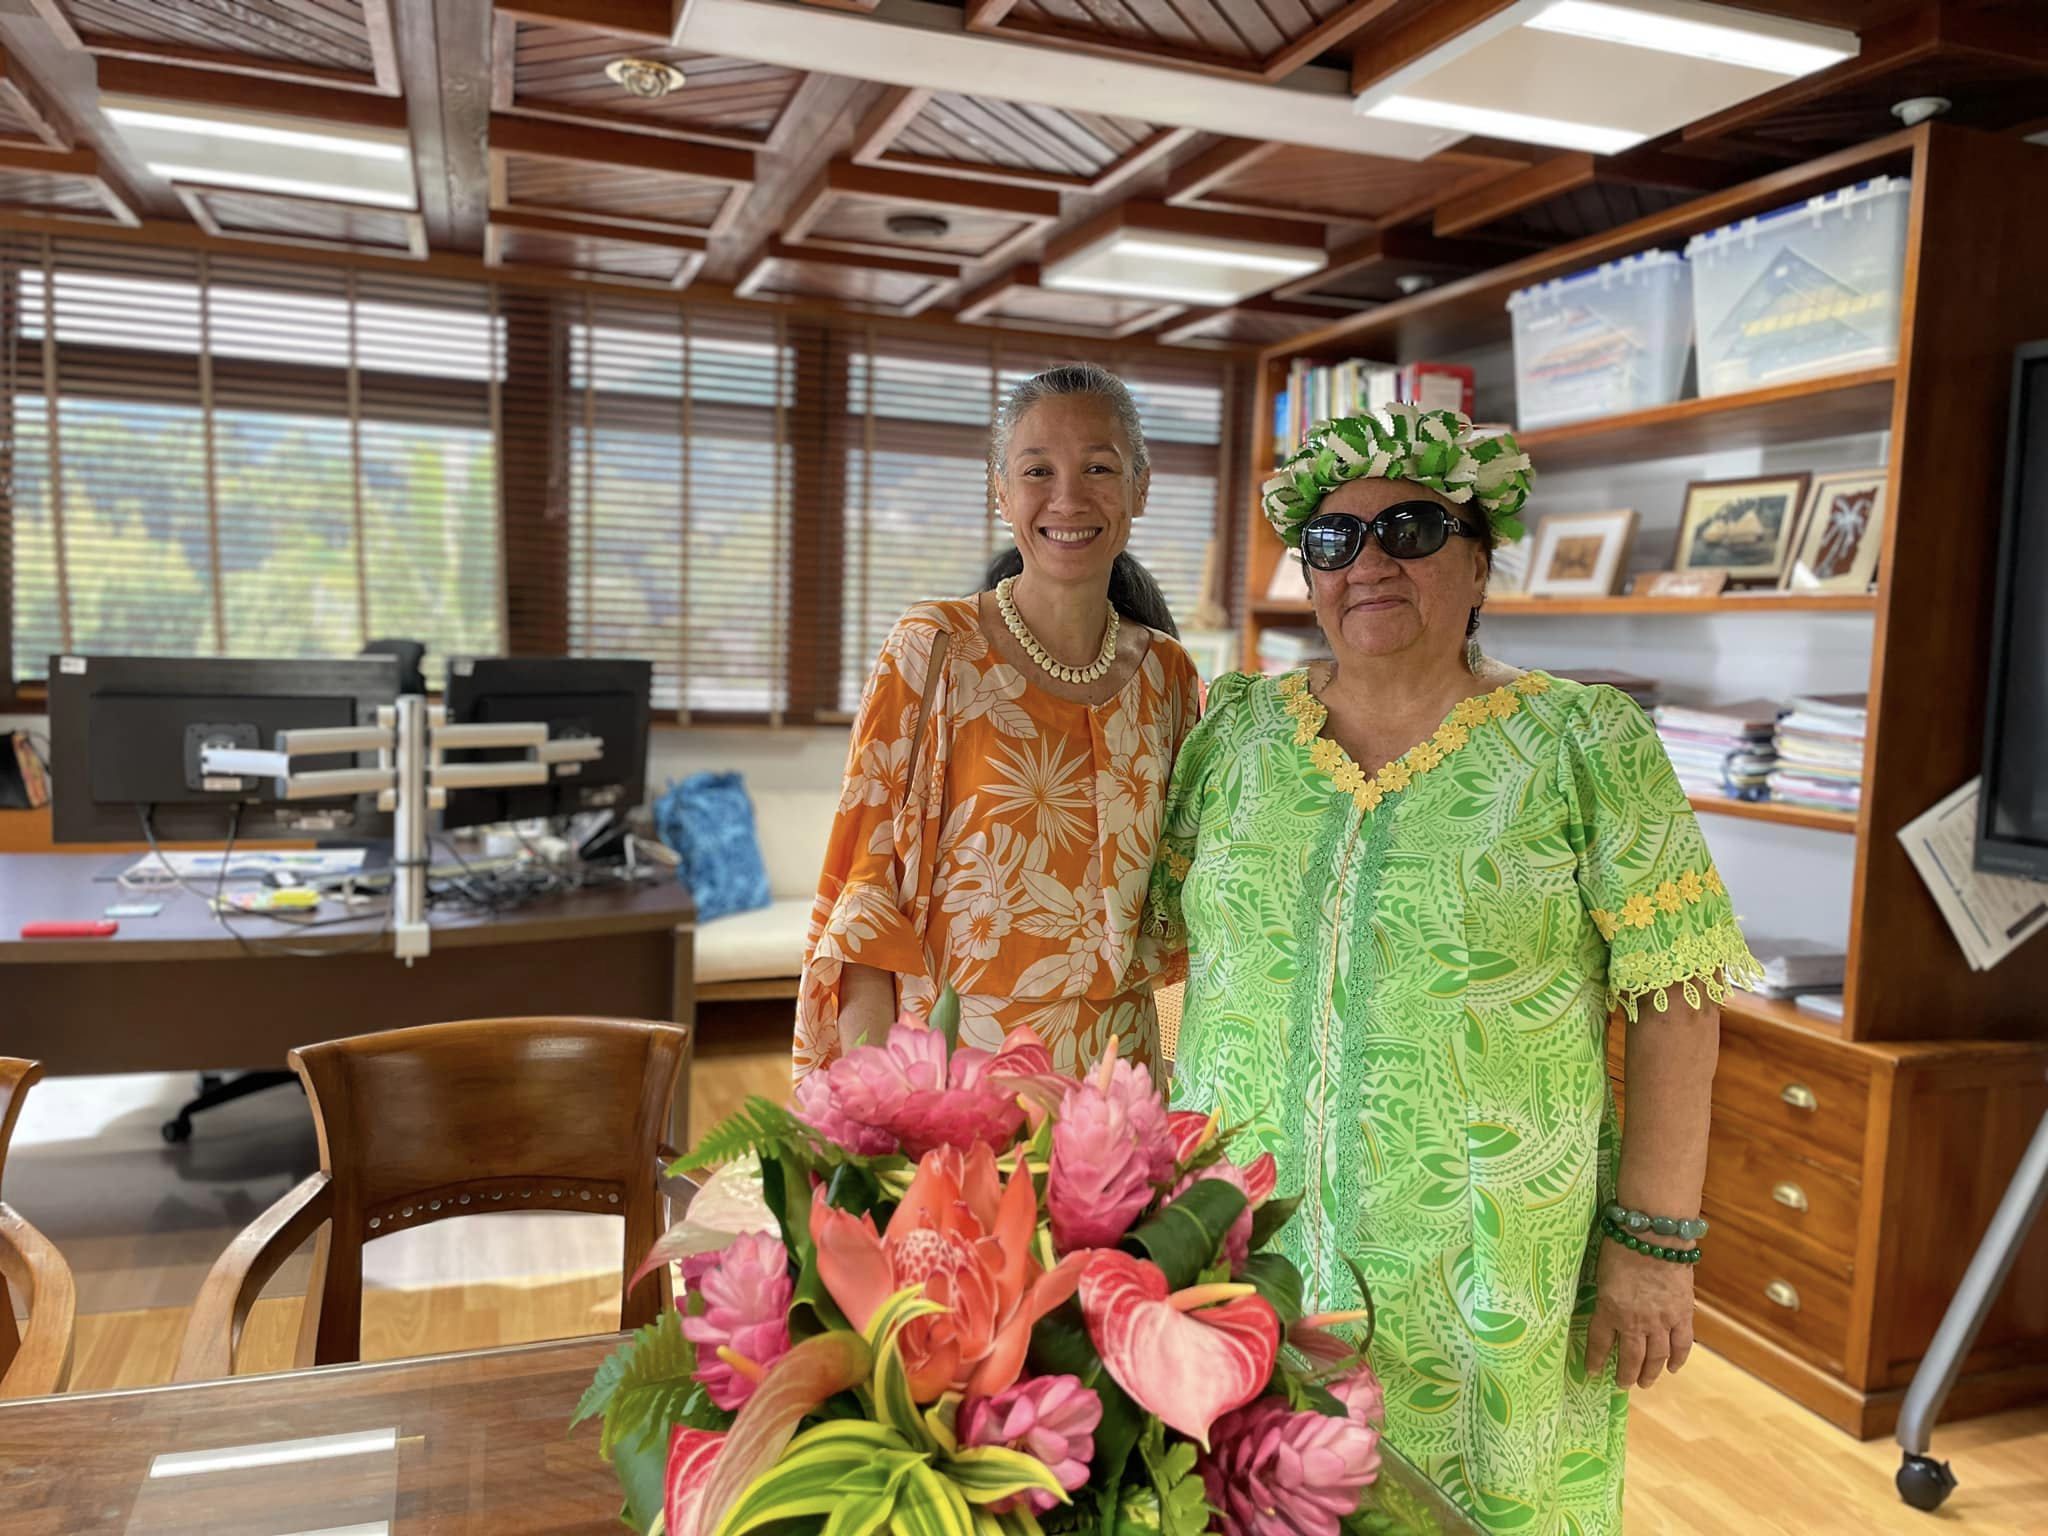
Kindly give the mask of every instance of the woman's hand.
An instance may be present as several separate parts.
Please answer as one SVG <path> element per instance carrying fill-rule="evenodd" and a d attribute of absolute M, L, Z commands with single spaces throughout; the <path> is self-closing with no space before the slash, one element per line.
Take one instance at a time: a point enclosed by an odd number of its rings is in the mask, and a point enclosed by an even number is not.
<path fill-rule="evenodd" d="M 1694 1279 L 1691 1265 L 1650 1258 L 1603 1239 L 1597 1274 L 1597 1300 L 1589 1329 L 1586 1356 L 1587 1375 L 1598 1376 L 1612 1352 L 1617 1356 L 1617 1385 L 1623 1389 L 1652 1386 L 1666 1369 L 1676 1373 L 1684 1364 L 1693 1345 Z"/>

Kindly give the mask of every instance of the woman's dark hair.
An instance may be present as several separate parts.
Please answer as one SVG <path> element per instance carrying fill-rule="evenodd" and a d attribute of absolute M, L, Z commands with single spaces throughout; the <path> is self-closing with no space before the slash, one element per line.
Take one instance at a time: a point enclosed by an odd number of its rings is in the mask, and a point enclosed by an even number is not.
<path fill-rule="evenodd" d="M 1156 580 L 1143 564 L 1126 551 L 1116 556 L 1112 566 L 1108 594 L 1110 603 L 1121 616 L 1179 640 L 1179 632 L 1165 597 Z M 993 590 L 1003 579 L 1020 574 L 1023 569 L 1022 554 L 1012 544 L 999 552 L 991 559 L 976 592 Z"/>
<path fill-rule="evenodd" d="M 1092 363 L 1070 363 L 1041 372 L 1016 386 L 1001 406 L 991 434 L 989 469 L 991 479 L 999 483 L 1007 468 L 1012 435 L 1030 408 L 1053 396 L 1079 396 L 1100 399 L 1112 409 L 1125 436 L 1130 473 L 1141 479 L 1149 474 L 1150 462 L 1137 407 L 1128 387 L 1110 371 Z M 1149 571 L 1127 551 L 1116 556 L 1110 575 L 1108 598 L 1119 615 L 1177 639 L 1180 635 L 1161 589 Z M 994 556 L 977 591 L 992 590 L 1001 580 L 1022 572 L 1022 555 L 1012 546 Z"/>
<path fill-rule="evenodd" d="M 1448 509 L 1469 527 L 1475 527 L 1481 535 L 1487 575 L 1489 583 L 1494 566 L 1495 553 L 1500 543 L 1500 538 L 1490 519 L 1482 514 L 1476 519 L 1464 516 L 1462 510 L 1456 507 Z M 1483 590 L 1481 600 L 1469 611 L 1466 632 L 1468 639 L 1476 635 L 1480 627 L 1480 614 L 1484 601 Z M 1312 600 L 1313 596 L 1313 573 L 1304 560 L 1301 567 Z"/>

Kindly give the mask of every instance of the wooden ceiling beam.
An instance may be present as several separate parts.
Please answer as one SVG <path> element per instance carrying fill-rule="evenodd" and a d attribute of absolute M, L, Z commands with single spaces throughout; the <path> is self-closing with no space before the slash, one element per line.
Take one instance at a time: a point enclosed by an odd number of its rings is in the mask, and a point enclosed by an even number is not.
<path fill-rule="evenodd" d="M 886 89 L 862 119 L 849 150 L 849 158 L 860 164 L 875 164 L 894 141 L 926 107 L 934 93 L 924 88 L 896 86 Z"/>
<path fill-rule="evenodd" d="M 97 63 L 98 84 L 101 95 L 131 95 L 192 105 L 213 105 L 266 114 L 312 119 L 328 123 L 392 131 L 408 129 L 408 110 L 401 100 L 354 90 L 332 89 L 241 73 L 224 73 L 109 56 Z"/>
<path fill-rule="evenodd" d="M 1173 172 L 1165 191 L 1165 201 L 1178 205 L 1197 203 L 1218 186 L 1249 170 L 1284 146 L 1269 141 L 1241 138 L 1227 138 L 1180 166 Z"/>
<path fill-rule="evenodd" d="M 489 137 L 494 38 L 491 13 L 468 0 L 414 0 L 401 8 L 404 108 L 410 129 L 422 217 L 433 249 L 473 254 L 483 252 L 488 234 L 490 173 Z"/>
<path fill-rule="evenodd" d="M 1352 60 L 1351 86 L 1353 96 L 1362 94 L 1411 64 L 1496 17 L 1518 0 L 1441 0 L 1414 18 L 1372 39 L 1370 47 L 1361 47 Z"/>
<path fill-rule="evenodd" d="M 1262 61 L 1260 73 L 1267 82 L 1283 79 L 1365 28 L 1394 6 L 1398 0 L 1353 0 L 1350 4 L 1326 18 L 1310 31 Z"/>
<path fill-rule="evenodd" d="M 1568 152 L 1448 200 L 1435 207 L 1432 230 L 1438 237 L 1453 237 L 1490 225 L 1515 213 L 1592 185 L 1599 175 L 1595 156 L 1584 152 Z"/>
<path fill-rule="evenodd" d="M 132 227 L 140 223 L 139 217 L 118 189 L 103 172 L 98 154 L 87 147 L 58 150 L 0 147 L 0 173 L 19 173 L 86 182 L 105 208 L 110 219 L 121 225 Z M 55 209 L 43 210 L 43 217 L 101 222 L 86 215 Z"/>
<path fill-rule="evenodd" d="M 751 152 L 586 126 L 542 122 L 517 115 L 493 114 L 489 120 L 489 144 L 492 151 L 551 159 L 633 168 L 749 186 L 757 180 L 757 159 Z"/>
<path fill-rule="evenodd" d="M 669 0 L 496 0 L 495 11 L 502 17 L 606 32 L 648 41 L 669 42 L 677 33 L 678 7 Z"/>
<path fill-rule="evenodd" d="M 156 43 L 147 40 L 87 35 L 83 41 L 84 49 L 102 60 L 112 59 L 183 68 L 376 95 L 395 95 L 397 90 L 384 91 L 374 76 L 324 66 L 227 51 Z"/>
<path fill-rule="evenodd" d="M 41 147 L 53 150 L 64 150 L 71 147 L 69 136 L 60 118 L 32 76 L 4 47 L 0 47 L 0 106 L 27 125 Z"/>

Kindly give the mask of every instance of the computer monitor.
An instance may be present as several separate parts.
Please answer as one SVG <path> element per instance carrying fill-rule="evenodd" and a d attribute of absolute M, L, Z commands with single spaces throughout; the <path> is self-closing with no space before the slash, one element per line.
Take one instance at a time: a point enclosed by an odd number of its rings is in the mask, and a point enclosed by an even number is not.
<path fill-rule="evenodd" d="M 329 800 L 279 801 L 270 778 L 209 775 L 200 770 L 202 747 L 273 748 L 279 730 L 375 726 L 377 708 L 396 699 L 398 664 L 389 657 L 319 660 L 55 656 L 50 660 L 53 838 L 57 843 L 137 841 L 143 834 L 143 812 L 158 839 L 221 843 L 233 826 L 237 839 L 364 839 L 389 837 L 390 820 L 367 794 Z M 375 754 L 336 754 L 293 759 L 293 772 L 376 767 Z"/>
<path fill-rule="evenodd" d="M 1974 863 L 1981 870 L 2048 882 L 2048 607 L 2041 594 L 2048 577 L 2048 340 L 2017 348 L 2008 432 L 2008 454 L 1991 644 L 1979 827 Z"/>
<path fill-rule="evenodd" d="M 652 666 L 646 661 L 600 659 L 454 658 L 450 660 L 444 703 L 449 724 L 547 723 L 550 740 L 592 735 L 603 739 L 602 758 L 579 764 L 560 764 L 548 784 L 525 787 L 449 791 L 442 824 L 449 829 L 509 821 L 561 817 L 597 810 L 629 811 L 644 801 Z M 448 762 L 481 762 L 521 757 L 524 749 L 475 749 L 446 754 Z"/>

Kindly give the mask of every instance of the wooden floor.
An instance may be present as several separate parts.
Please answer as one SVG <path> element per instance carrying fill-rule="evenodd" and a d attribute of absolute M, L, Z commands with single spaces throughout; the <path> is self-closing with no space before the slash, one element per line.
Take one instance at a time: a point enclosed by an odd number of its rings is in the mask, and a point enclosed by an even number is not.
<path fill-rule="evenodd" d="M 1860 1536 L 1864 1533 L 1952 1533 L 1956 1536 L 2039 1536 L 2048 1530 L 2048 1406 L 1943 1427 L 1936 1436 L 1935 1453 L 1953 1463 L 1962 1484 L 1939 1515 L 1925 1516 L 1901 1506 L 1891 1485 L 1899 1454 L 1890 1441 L 1859 1444 L 1719 1358 L 1700 1351 L 1683 1375 L 1637 1397 L 1629 1432 L 1628 1536 Z M 580 1273 L 502 1282 L 370 1290 L 364 1298 L 364 1357 L 374 1359 L 612 1330 L 618 1317 L 617 1279 L 609 1273 Z M 169 1379 L 186 1313 L 180 1306 L 81 1315 L 73 1390 L 144 1386 Z M 728 1034 L 726 1043 L 701 1045 L 692 1088 L 698 1133 L 750 1093 L 779 1099 L 787 1089 L 787 1056 L 753 1038 Z M 293 1295 L 259 1301 L 245 1333 L 241 1371 L 274 1370 L 289 1366 L 301 1300 Z"/>

